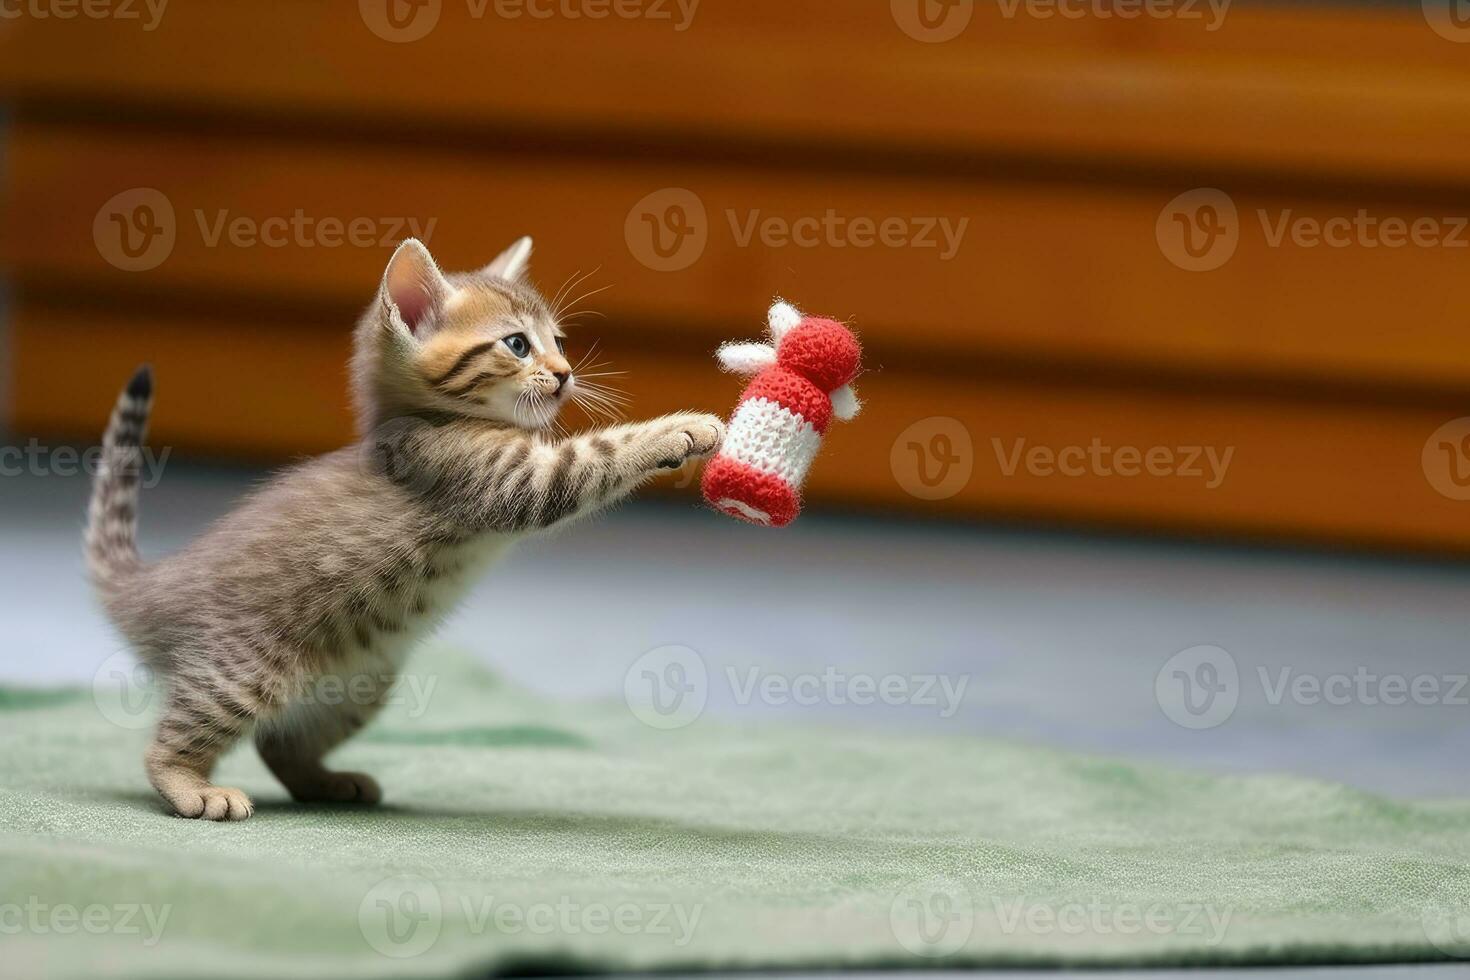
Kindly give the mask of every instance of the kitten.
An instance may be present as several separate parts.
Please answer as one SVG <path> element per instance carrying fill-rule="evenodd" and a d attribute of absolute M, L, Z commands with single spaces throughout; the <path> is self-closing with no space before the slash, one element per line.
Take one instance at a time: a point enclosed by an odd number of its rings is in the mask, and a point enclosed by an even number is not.
<path fill-rule="evenodd" d="M 412 645 L 460 600 L 477 575 L 522 535 L 559 526 L 619 501 L 659 471 L 715 452 L 725 435 L 720 418 L 690 412 L 558 438 L 550 427 L 579 384 L 563 351 L 563 329 L 545 299 L 523 280 L 532 243 L 524 238 L 479 272 L 445 276 L 422 244 L 410 238 L 391 256 L 376 299 L 357 325 L 352 368 L 361 442 L 285 471 L 181 552 L 151 565 L 140 561 L 135 542 L 139 462 L 152 394 L 148 367 L 135 374 L 112 414 L 89 510 L 85 547 L 91 574 L 113 623 L 164 681 L 164 709 L 145 762 L 150 782 L 179 816 L 216 820 L 247 818 L 254 808 L 246 793 L 209 782 L 216 760 L 236 741 L 251 731 L 264 762 L 297 800 L 376 803 L 382 794 L 371 775 L 328 770 L 322 758 L 375 715 Z"/>

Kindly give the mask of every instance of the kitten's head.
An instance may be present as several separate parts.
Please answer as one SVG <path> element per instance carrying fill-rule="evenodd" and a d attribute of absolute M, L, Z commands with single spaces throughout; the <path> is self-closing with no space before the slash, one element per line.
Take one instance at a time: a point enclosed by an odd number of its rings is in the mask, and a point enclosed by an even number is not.
<path fill-rule="evenodd" d="M 524 278 L 532 247 L 531 239 L 523 237 L 480 271 L 445 275 L 422 243 L 412 238 L 402 242 L 388 263 L 376 300 L 364 315 L 356 332 L 353 366 L 359 421 L 365 432 L 392 418 L 432 411 L 489 419 L 536 430 L 553 422 L 577 384 L 563 349 L 563 332 L 546 300 Z"/>

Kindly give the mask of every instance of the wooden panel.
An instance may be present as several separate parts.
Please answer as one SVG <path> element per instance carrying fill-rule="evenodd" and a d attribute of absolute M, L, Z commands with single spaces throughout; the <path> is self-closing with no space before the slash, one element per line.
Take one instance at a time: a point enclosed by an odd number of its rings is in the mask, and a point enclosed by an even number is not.
<path fill-rule="evenodd" d="M 364 304 L 370 298 L 391 245 L 417 221 L 448 268 L 472 267 L 522 231 L 538 233 L 537 271 L 553 285 L 577 269 L 599 269 L 587 285 L 613 286 L 594 302 L 615 317 L 650 323 L 683 344 L 751 330 L 773 291 L 789 295 L 811 308 L 854 319 L 873 347 L 874 363 L 937 367 L 956 357 L 1172 373 L 1179 377 L 1261 377 L 1345 385 L 1458 387 L 1470 386 L 1470 293 L 1462 288 L 1470 197 L 1436 202 L 1293 197 L 1249 188 L 1234 195 L 1241 219 L 1236 255 L 1214 272 L 1188 272 L 1169 261 L 1155 234 L 1161 209 L 1179 189 L 1146 185 L 1068 184 L 995 176 L 948 180 L 765 172 L 712 164 L 587 161 L 559 156 L 478 154 L 261 141 L 246 146 L 227 140 L 144 131 L 94 131 L 36 124 L 18 127 L 12 155 L 8 257 L 22 286 L 138 290 L 159 300 L 190 291 L 216 301 Z M 745 236 L 752 220 L 821 217 L 830 209 L 843 217 L 898 218 L 916 235 L 929 217 L 969 223 L 951 260 L 940 257 L 944 247 L 840 247 L 843 237 L 818 235 L 822 247 L 773 247 Z M 683 271 L 656 272 L 637 261 L 624 231 L 631 208 L 652 191 L 677 184 L 696 192 L 707 212 L 708 243 L 700 259 Z M 124 272 L 105 261 L 93 233 L 98 210 L 114 193 L 139 186 L 162 190 L 176 214 L 177 241 L 165 262 L 149 272 Z M 1271 246 L 1271 225 L 1286 216 L 1320 222 L 1361 210 L 1377 218 L 1434 219 L 1447 239 L 1441 247 Z M 281 247 L 232 245 L 222 222 L 290 219 L 299 212 L 309 221 L 368 219 L 371 247 L 324 247 L 308 234 Z"/>
<path fill-rule="evenodd" d="M 878 506 L 930 514 L 972 513 L 1137 526 L 1174 527 L 1470 552 L 1470 523 L 1463 520 L 1463 506 L 1434 492 L 1421 465 L 1421 451 L 1435 428 L 1460 413 L 1452 407 L 1402 407 L 1087 384 L 1052 384 L 1015 378 L 981 377 L 965 382 L 895 369 L 863 378 L 864 413 L 854 423 L 834 426 L 808 489 L 812 503 Z M 97 431 L 121 383 L 139 360 L 153 358 L 159 375 L 154 444 L 211 452 L 279 453 L 332 448 L 351 439 L 343 382 L 345 331 L 324 323 L 279 323 L 266 330 L 225 319 L 72 312 L 28 305 L 17 311 L 17 421 L 22 432 L 50 435 Z M 630 349 L 609 334 L 610 354 L 626 368 L 638 417 L 683 407 L 725 412 L 738 392 L 739 381 L 718 375 L 707 357 Z M 1172 475 L 1112 475 L 1117 456 L 1077 477 L 1022 463 L 1008 472 L 1020 440 L 1023 449 L 1105 446 L 1113 450 L 1165 448 L 1173 452 Z M 927 453 L 940 433 L 949 433 L 956 469 L 945 499 L 922 499 L 933 493 L 915 468 L 921 461 L 911 443 Z M 1205 461 L 1198 476 L 1185 471 L 1194 447 L 1208 447 L 1229 464 L 1215 487 Z M 922 459 L 932 483 L 942 472 L 937 455 Z M 964 436 L 929 420 L 936 415 L 954 419 Z"/>
<path fill-rule="evenodd" d="M 1225 18 L 1039 17 L 1006 13 L 1009 4 L 975 4 L 973 21 L 954 41 L 921 44 L 900 29 L 886 2 L 834 4 L 762 0 L 699 4 L 685 31 L 675 29 L 681 18 L 519 19 L 471 15 L 486 4 L 444 3 L 437 27 L 414 43 L 387 43 L 367 29 L 355 3 L 326 0 L 216 0 L 207 4 L 171 4 L 153 31 L 123 20 L 0 20 L 0 85 L 28 104 L 99 98 L 158 110 L 169 107 L 245 112 L 260 118 L 358 119 L 380 134 L 443 126 L 495 136 L 498 127 L 526 127 L 553 133 L 629 134 L 691 146 L 807 141 L 904 151 L 1060 156 L 1084 162 L 1294 173 L 1357 179 L 1398 178 L 1463 183 L 1470 144 L 1470 65 L 1460 48 L 1430 31 L 1417 3 L 1394 7 L 1231 5 Z"/>

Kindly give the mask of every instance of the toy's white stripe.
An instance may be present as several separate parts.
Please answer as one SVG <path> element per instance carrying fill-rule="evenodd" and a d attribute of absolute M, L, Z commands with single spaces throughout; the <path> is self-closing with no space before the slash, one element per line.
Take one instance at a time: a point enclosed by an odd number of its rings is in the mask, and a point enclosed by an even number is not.
<path fill-rule="evenodd" d="M 821 437 L 808 421 L 783 406 L 763 398 L 755 398 L 743 402 L 738 408 L 728 428 L 720 454 L 765 472 L 775 475 L 795 488 L 800 487 L 820 447 Z"/>

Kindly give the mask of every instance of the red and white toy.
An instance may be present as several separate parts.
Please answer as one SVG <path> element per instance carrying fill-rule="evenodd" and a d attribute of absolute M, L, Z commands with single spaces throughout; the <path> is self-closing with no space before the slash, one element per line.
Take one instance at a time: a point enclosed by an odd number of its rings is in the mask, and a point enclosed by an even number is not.
<path fill-rule="evenodd" d="M 723 370 L 755 376 L 743 392 L 720 451 L 705 467 L 701 484 L 705 499 L 719 511 L 758 525 L 780 527 L 790 523 L 800 511 L 800 489 L 832 417 L 850 420 L 861 407 L 850 384 L 860 371 L 861 347 L 852 332 L 834 320 L 804 316 L 788 303 L 778 301 L 767 314 L 771 343 L 728 343 L 716 354 Z"/>

